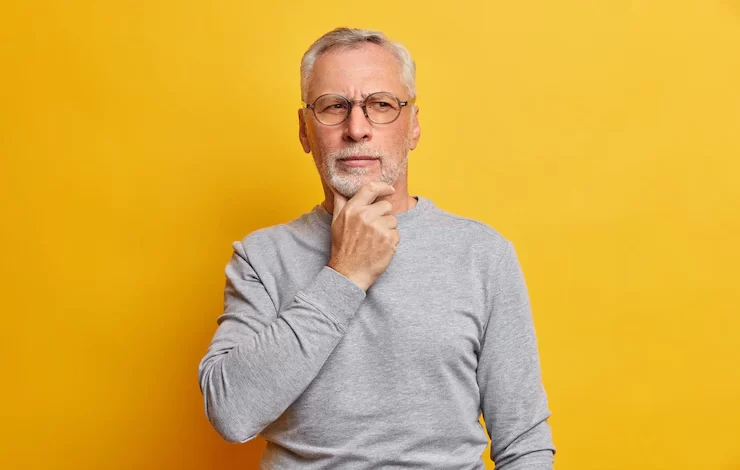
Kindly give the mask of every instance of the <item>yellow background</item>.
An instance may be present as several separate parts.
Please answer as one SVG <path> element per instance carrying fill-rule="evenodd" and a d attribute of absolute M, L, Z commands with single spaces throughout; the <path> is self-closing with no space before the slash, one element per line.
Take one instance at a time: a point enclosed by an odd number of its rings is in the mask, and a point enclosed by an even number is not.
<path fill-rule="evenodd" d="M 422 138 L 410 161 L 410 188 L 447 210 L 487 222 L 516 244 L 530 290 L 550 404 L 559 470 L 616 469 L 740 469 L 740 303 L 738 266 L 740 262 L 740 2 L 733 0 L 451 2 L 447 5 L 420 2 L 136 1 L 3 2 L 0 12 L 0 225 L 2 257 L 0 351 L 2 359 L 0 469 L 255 469 L 263 441 L 234 446 L 221 441 L 205 419 L 195 370 L 214 331 L 222 304 L 224 267 L 231 253 L 230 243 L 254 229 L 290 220 L 320 202 L 321 190 L 311 158 L 302 153 L 297 136 L 300 56 L 315 38 L 338 25 L 377 28 L 407 45 L 417 61 Z"/>

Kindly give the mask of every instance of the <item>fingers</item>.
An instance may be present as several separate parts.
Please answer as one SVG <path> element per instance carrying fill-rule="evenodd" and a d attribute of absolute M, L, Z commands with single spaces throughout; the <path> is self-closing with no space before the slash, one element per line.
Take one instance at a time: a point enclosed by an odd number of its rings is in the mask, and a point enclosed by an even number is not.
<path fill-rule="evenodd" d="M 387 201 L 381 201 L 377 204 L 373 206 L 373 202 L 379 197 L 392 195 L 395 191 L 394 187 L 386 183 L 378 182 L 372 182 L 362 186 L 358 192 L 348 201 L 346 197 L 332 188 L 331 189 L 334 195 L 334 207 L 332 215 L 332 221 L 333 223 L 348 203 L 354 206 L 372 206 L 374 215 L 381 216 L 387 214 L 392 210 L 392 204 Z"/>
<path fill-rule="evenodd" d="M 370 205 L 379 197 L 392 195 L 395 191 L 394 187 L 386 183 L 378 182 L 372 182 L 362 186 L 352 199 L 355 204 L 364 205 Z"/>
<path fill-rule="evenodd" d="M 378 201 L 366 207 L 365 211 L 369 217 L 374 218 L 385 216 L 391 214 L 393 207 L 392 202 L 385 200 L 381 201 Z"/>
<path fill-rule="evenodd" d="M 392 215 L 386 215 L 379 218 L 379 223 L 384 227 L 388 229 L 396 229 L 398 226 L 398 222 L 396 217 Z"/>

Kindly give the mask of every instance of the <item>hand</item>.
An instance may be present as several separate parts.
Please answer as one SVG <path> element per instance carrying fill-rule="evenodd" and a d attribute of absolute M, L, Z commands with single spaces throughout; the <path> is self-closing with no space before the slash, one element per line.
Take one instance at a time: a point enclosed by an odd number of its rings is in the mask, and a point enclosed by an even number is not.
<path fill-rule="evenodd" d="M 334 190 L 334 206 L 331 233 L 332 242 L 331 255 L 328 266 L 353 281 L 364 290 L 367 290 L 388 267 L 396 250 L 400 237 L 397 227 L 397 219 L 391 214 L 392 204 L 385 200 L 373 202 L 379 197 L 392 195 L 396 190 L 393 186 L 379 182 L 372 182 L 365 185 L 349 200 Z"/>

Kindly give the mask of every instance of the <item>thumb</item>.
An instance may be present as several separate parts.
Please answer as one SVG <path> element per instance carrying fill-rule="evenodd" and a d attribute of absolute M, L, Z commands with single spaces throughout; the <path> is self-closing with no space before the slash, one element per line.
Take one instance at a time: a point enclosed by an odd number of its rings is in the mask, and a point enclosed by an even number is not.
<path fill-rule="evenodd" d="M 333 189 L 334 197 L 334 203 L 332 217 L 332 223 L 337 218 L 339 214 L 343 209 L 347 202 L 346 197 Z"/>

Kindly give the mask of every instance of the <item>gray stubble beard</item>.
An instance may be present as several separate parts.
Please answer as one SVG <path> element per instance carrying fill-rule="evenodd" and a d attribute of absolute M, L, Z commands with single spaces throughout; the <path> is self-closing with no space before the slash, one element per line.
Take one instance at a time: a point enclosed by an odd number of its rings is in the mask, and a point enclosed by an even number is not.
<path fill-rule="evenodd" d="M 377 150 L 363 144 L 359 144 L 336 151 L 324 154 L 323 163 L 317 168 L 323 180 L 338 192 L 347 198 L 352 198 L 367 181 L 362 177 L 369 173 L 370 169 L 362 167 L 348 167 L 342 170 L 338 168 L 338 160 L 356 155 L 368 155 L 379 159 L 380 173 L 374 181 L 383 182 L 393 186 L 398 179 L 407 169 L 410 139 L 406 138 L 402 150 L 403 158 L 395 165 L 391 163 L 394 158 L 389 158 Z"/>

